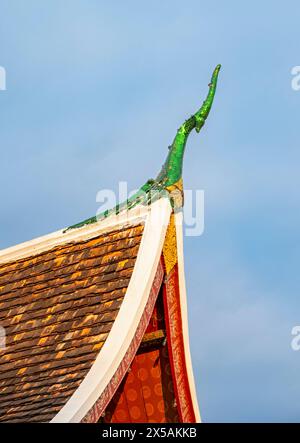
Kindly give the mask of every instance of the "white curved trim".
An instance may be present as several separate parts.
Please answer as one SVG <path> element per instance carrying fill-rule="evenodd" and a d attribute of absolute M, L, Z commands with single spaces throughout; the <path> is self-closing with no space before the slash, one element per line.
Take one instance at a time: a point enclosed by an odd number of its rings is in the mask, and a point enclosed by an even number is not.
<path fill-rule="evenodd" d="M 188 378 L 192 401 L 196 420 L 196 422 L 201 422 L 201 418 L 198 404 L 193 372 L 190 350 L 189 341 L 188 320 L 187 301 L 185 280 L 184 265 L 183 242 L 183 230 L 182 225 L 183 215 L 182 210 L 175 214 L 176 235 L 177 241 L 178 267 L 180 302 L 181 307 L 182 329 L 184 345 L 185 358 Z"/>
<path fill-rule="evenodd" d="M 119 312 L 108 337 L 105 342 L 93 365 L 83 381 L 65 405 L 50 422 L 80 422 L 96 402 L 110 381 L 120 364 L 134 336 L 148 299 L 159 261 L 171 212 L 171 207 L 168 199 L 162 198 L 149 207 L 142 239 L 133 273 Z"/>

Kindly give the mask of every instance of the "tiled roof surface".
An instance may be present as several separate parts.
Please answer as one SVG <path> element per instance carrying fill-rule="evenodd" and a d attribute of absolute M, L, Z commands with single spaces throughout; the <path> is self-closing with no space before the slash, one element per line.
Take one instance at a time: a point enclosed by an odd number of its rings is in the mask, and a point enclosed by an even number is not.
<path fill-rule="evenodd" d="M 0 421 L 21 422 L 33 422 L 50 421 L 68 400 L 84 378 L 102 347 L 117 315 L 132 274 L 143 230 L 143 225 L 136 225 L 102 234 L 92 239 L 63 245 L 31 257 L 0 265 L 0 325 L 4 327 L 6 332 L 6 350 L 0 350 Z"/>

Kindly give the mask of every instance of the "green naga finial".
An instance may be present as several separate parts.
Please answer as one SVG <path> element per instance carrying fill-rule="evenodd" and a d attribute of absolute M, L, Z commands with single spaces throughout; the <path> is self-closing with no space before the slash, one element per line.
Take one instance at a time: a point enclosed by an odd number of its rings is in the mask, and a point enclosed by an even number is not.
<path fill-rule="evenodd" d="M 170 149 L 168 156 L 165 163 L 162 168 L 162 169 L 157 178 L 160 183 L 167 187 L 175 184 L 181 179 L 182 175 L 183 158 L 186 144 L 189 135 L 194 128 L 198 133 L 203 126 L 209 114 L 213 102 L 216 89 L 218 76 L 221 66 L 222 65 L 217 65 L 212 76 L 208 94 L 200 109 L 180 126 L 172 144 L 169 149 Z"/>
<path fill-rule="evenodd" d="M 187 140 L 189 135 L 194 128 L 198 133 L 203 126 L 209 114 L 213 102 L 217 84 L 218 76 L 221 65 L 217 65 L 212 75 L 211 81 L 209 85 L 209 89 L 208 94 L 200 109 L 180 126 L 172 144 L 169 148 L 169 152 L 166 160 L 161 170 L 156 179 L 150 179 L 131 197 L 127 200 L 119 204 L 115 208 L 106 211 L 98 215 L 85 220 L 66 229 L 67 230 L 81 227 L 87 224 L 91 224 L 112 214 L 117 214 L 126 209 L 130 209 L 139 204 L 149 204 L 161 196 L 163 191 L 169 194 L 176 188 L 182 191 L 182 170 L 184 153 Z"/>

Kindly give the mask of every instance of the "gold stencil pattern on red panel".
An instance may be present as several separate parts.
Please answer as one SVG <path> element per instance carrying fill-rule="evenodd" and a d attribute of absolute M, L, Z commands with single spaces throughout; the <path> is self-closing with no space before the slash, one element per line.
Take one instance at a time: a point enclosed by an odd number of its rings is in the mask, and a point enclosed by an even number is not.
<path fill-rule="evenodd" d="M 170 219 L 169 224 L 167 230 L 163 247 L 163 254 L 166 273 L 168 275 L 177 263 L 177 249 L 176 234 L 175 217 L 172 213 Z"/>
<path fill-rule="evenodd" d="M 182 317 L 179 287 L 178 272 L 178 265 L 176 264 L 166 280 L 164 287 L 164 300 L 166 324 L 167 338 L 174 384 L 177 402 L 180 415 L 180 421 L 188 423 L 194 423 L 196 419 L 193 407 L 186 365 L 184 345 L 182 326 Z"/>

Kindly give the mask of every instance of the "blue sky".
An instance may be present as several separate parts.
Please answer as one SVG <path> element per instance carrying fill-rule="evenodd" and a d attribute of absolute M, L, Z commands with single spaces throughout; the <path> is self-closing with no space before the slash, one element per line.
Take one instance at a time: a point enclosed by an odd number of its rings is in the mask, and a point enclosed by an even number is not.
<path fill-rule="evenodd" d="M 205 230 L 203 236 L 184 238 L 192 355 L 203 421 L 300 421 L 300 353 L 291 350 L 291 328 L 300 323 L 300 286 L 299 119 L 300 93 L 291 88 L 291 68 L 299 64 L 299 22 L 300 4 L 296 1 L 208 2 L 195 1 L 109 2 L 92 0 L 34 1 L 0 0 L 0 63 L 7 71 L 7 91 L 0 91 L 1 203 L 0 248 L 6 247 L 58 229 L 95 214 L 98 205 L 95 200 L 97 190 L 105 188 L 117 189 L 119 180 L 127 180 L 130 188 L 136 188 L 158 172 L 177 128 L 202 102 L 212 70 L 217 63 L 222 64 L 218 89 L 212 112 L 203 132 L 190 136 L 184 166 L 185 188 L 205 190 Z"/>

